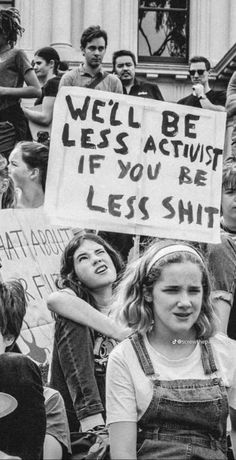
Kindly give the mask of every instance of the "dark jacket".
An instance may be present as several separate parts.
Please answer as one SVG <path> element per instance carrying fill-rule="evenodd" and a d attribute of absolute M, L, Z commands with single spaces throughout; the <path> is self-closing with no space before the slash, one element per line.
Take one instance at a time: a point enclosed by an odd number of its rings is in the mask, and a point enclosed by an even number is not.
<path fill-rule="evenodd" d="M 140 80 L 139 80 L 135 78 L 134 80 L 134 84 L 131 89 L 129 95 L 130 95 L 147 98 L 159 100 L 164 100 L 159 88 L 156 84 L 154 84 Z M 123 90 L 124 94 L 127 94 L 125 87 L 123 87 Z"/>

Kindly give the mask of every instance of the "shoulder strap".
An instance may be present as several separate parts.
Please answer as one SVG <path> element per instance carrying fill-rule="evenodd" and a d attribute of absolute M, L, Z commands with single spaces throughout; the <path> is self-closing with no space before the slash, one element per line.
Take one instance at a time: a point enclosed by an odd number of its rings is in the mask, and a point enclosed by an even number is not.
<path fill-rule="evenodd" d="M 86 85 L 84 86 L 91 89 L 93 89 L 101 82 L 105 79 L 108 74 L 108 72 L 99 72 L 97 76 L 89 83 Z"/>
<path fill-rule="evenodd" d="M 208 375 L 214 373 L 218 370 L 216 365 L 215 362 L 213 353 L 211 345 L 209 341 L 207 340 L 200 342 L 201 348 L 201 355 L 203 367 L 205 374 Z"/>
<path fill-rule="evenodd" d="M 139 333 L 134 333 L 133 335 L 129 336 L 129 338 L 136 354 L 142 369 L 146 376 L 150 376 L 155 374 L 154 369 L 147 350 L 144 341 L 143 336 Z"/>

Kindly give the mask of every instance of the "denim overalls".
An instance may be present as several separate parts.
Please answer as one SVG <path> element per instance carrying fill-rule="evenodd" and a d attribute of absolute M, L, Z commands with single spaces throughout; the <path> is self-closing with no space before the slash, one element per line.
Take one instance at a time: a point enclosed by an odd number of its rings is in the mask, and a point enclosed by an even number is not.
<path fill-rule="evenodd" d="M 154 369 L 144 342 L 143 337 L 139 334 L 135 333 L 130 339 L 143 371 L 153 382 L 153 394 L 152 399 L 146 411 L 138 422 L 138 437 L 137 458 L 148 460 L 222 460 L 227 458 L 226 433 L 226 423 L 228 412 L 228 402 L 226 390 L 220 378 L 214 377 L 205 380 L 195 379 L 164 381 L 158 379 L 158 375 L 154 373 Z M 205 374 L 213 374 L 217 371 L 210 342 L 200 342 L 202 362 Z"/>

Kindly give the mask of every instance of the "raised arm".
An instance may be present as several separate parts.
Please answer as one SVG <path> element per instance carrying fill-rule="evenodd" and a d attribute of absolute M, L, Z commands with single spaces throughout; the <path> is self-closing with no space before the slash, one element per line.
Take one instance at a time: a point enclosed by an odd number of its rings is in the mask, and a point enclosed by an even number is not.
<path fill-rule="evenodd" d="M 119 323 L 110 317 L 108 317 L 98 311 L 88 303 L 76 296 L 65 291 L 58 291 L 51 294 L 50 295 L 47 301 L 47 305 L 49 310 L 73 321 L 92 328 L 105 335 L 120 341 L 122 340 L 130 334 L 130 330 Z"/>

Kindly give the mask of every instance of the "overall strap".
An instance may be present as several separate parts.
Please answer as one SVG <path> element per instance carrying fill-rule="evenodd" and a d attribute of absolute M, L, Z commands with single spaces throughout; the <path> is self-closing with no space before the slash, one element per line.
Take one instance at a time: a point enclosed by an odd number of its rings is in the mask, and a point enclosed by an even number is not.
<path fill-rule="evenodd" d="M 150 376 L 155 374 L 153 366 L 151 361 L 146 347 L 144 341 L 143 336 L 139 333 L 137 332 L 130 336 L 129 337 L 130 340 L 142 369 L 146 376 Z"/>
<path fill-rule="evenodd" d="M 97 76 L 95 76 L 95 77 L 91 82 L 84 86 L 91 89 L 95 89 L 97 85 L 105 79 L 108 74 L 108 72 L 99 72 Z"/>
<path fill-rule="evenodd" d="M 210 342 L 207 340 L 202 340 L 201 342 L 200 340 L 201 351 L 201 355 L 203 367 L 205 374 L 208 375 L 214 373 L 218 370 L 217 368 L 213 354 L 212 348 Z"/>

